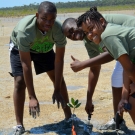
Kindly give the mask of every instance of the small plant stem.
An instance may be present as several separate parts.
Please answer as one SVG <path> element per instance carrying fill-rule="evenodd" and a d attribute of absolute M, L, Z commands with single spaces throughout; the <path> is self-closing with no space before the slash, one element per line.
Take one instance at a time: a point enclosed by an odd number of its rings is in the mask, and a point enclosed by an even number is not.
<path fill-rule="evenodd" d="M 73 113 L 74 115 L 75 108 L 73 109 Z"/>
<path fill-rule="evenodd" d="M 73 112 L 73 116 L 74 116 L 75 107 L 74 106 Z M 74 117 L 73 117 L 72 122 L 72 127 L 73 125 Z"/>

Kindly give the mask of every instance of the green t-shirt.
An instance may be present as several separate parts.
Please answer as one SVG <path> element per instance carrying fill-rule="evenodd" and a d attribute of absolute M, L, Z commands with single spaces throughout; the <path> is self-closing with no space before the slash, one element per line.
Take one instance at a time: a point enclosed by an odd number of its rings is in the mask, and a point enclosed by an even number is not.
<path fill-rule="evenodd" d="M 135 17 L 133 16 L 121 14 L 103 14 L 103 16 L 106 20 L 107 22 L 116 24 L 130 27 L 135 27 Z M 94 44 L 94 43 L 90 41 L 86 38 L 85 37 L 84 42 L 85 46 L 87 51 L 90 58 L 92 58 L 98 55 L 103 52 L 99 46 Z"/>
<path fill-rule="evenodd" d="M 85 46 L 89 56 L 91 58 L 98 56 L 99 54 L 103 52 L 101 48 L 100 50 L 100 48 L 98 45 L 94 45 L 96 44 L 87 39 L 87 37 L 85 37 L 83 41 L 84 41 Z"/>
<path fill-rule="evenodd" d="M 116 59 L 118 59 L 121 55 L 126 54 L 128 54 L 130 58 L 130 59 L 132 62 L 135 58 L 135 28 L 133 27 L 126 27 L 119 25 L 108 23 L 105 30 L 101 35 L 101 38 L 102 40 L 99 45 L 103 49 L 105 46 L 106 48 L 111 55 Z"/>
<path fill-rule="evenodd" d="M 25 17 L 21 20 L 19 22 L 14 29 L 11 36 L 11 39 L 15 46 L 17 46 L 19 50 L 26 52 L 30 52 L 29 51 L 36 53 L 45 53 L 49 51 L 53 48 L 54 44 L 58 47 L 63 47 L 65 46 L 67 42 L 65 37 L 62 32 L 61 25 L 57 20 L 55 22 L 52 28 L 45 34 L 42 33 L 37 27 L 36 20 L 36 16 L 34 15 L 30 15 Z"/>

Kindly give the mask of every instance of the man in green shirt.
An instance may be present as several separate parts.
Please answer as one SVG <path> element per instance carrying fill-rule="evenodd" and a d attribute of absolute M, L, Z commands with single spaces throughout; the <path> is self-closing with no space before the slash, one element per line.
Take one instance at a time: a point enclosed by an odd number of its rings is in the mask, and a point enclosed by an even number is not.
<path fill-rule="evenodd" d="M 53 103 L 57 102 L 58 107 L 59 109 L 61 103 L 65 116 L 66 121 L 71 117 L 71 112 L 70 108 L 66 105 L 69 101 L 68 96 L 66 85 L 63 76 L 63 66 L 64 60 L 65 46 L 67 42 L 65 37 L 62 32 L 61 28 L 61 24 L 56 20 L 57 10 L 54 4 L 47 1 L 43 1 L 39 6 L 37 15 L 29 15 L 20 20 L 14 29 L 11 36 L 10 47 L 10 61 L 11 65 L 12 73 L 10 73 L 14 78 L 14 100 L 15 112 L 17 124 L 14 135 L 19 135 L 25 132 L 23 121 L 23 116 L 25 97 L 25 90 L 27 86 L 29 97 L 29 112 L 35 119 L 38 114 L 39 116 L 40 109 L 38 99 L 37 99 L 34 87 L 33 80 L 31 61 L 33 61 L 35 69 L 36 74 L 40 74 L 46 72 L 49 77 L 53 83 L 54 87 L 54 90 L 52 98 L 53 99 Z M 56 50 L 54 54 L 53 47 L 55 43 Z"/>
<path fill-rule="evenodd" d="M 92 59 L 87 60 L 87 62 L 83 62 L 79 61 L 73 57 L 74 62 L 71 63 L 71 67 L 75 73 L 85 68 L 86 67 L 90 67 L 89 75 L 89 79 L 87 95 L 87 100 L 85 109 L 87 113 L 93 109 L 92 104 L 92 98 L 98 79 L 99 74 L 100 72 L 101 64 L 103 64 L 112 60 L 114 60 L 113 59 L 109 53 L 102 50 L 102 48 L 96 45 L 87 38 L 84 34 L 81 29 L 78 29 L 74 18 L 69 18 L 65 20 L 62 27 L 64 32 L 65 36 L 72 40 L 83 40 L 87 51 L 89 56 Z M 112 86 L 113 100 L 114 114 L 114 118 L 117 111 L 117 107 L 119 102 L 121 98 L 121 94 L 123 82 L 123 69 L 120 63 L 117 60 L 112 76 L 111 80 Z M 133 16 L 121 14 L 103 14 L 103 15 L 107 22 L 113 23 L 125 26 L 131 27 L 135 27 L 135 17 Z M 102 129 L 115 129 L 115 122 L 113 118 L 112 120 L 107 123 L 100 128 Z M 122 122 L 124 125 L 124 121 Z M 122 128 L 122 123 L 121 125 Z"/>
<path fill-rule="evenodd" d="M 135 125 L 135 114 L 134 116 L 135 110 L 135 99 L 133 95 L 131 95 L 130 90 L 130 84 L 135 82 L 135 35 L 135 28 L 133 27 L 126 27 L 119 25 L 108 23 L 104 17 L 98 12 L 96 7 L 91 7 L 90 10 L 80 16 L 77 21 L 77 26 L 82 28 L 83 31 L 86 35 L 88 39 L 98 45 L 102 48 L 102 50 L 106 49 L 113 58 L 120 62 L 123 68 L 123 83 L 122 96 L 118 106 L 118 109 L 120 116 L 123 111 L 128 111 Z M 125 104 L 128 104 L 126 103 L 130 103 L 132 107 L 133 108 L 125 108 Z"/>

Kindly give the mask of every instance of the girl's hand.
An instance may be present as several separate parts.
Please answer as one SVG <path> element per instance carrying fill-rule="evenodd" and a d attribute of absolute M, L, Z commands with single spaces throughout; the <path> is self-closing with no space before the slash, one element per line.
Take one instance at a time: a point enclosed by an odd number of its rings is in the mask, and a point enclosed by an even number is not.
<path fill-rule="evenodd" d="M 125 99 L 121 99 L 121 100 L 118 105 L 118 111 L 120 116 L 122 116 L 122 114 L 125 110 L 126 113 L 128 111 L 124 109 L 124 104 L 127 104 L 129 102 Z"/>

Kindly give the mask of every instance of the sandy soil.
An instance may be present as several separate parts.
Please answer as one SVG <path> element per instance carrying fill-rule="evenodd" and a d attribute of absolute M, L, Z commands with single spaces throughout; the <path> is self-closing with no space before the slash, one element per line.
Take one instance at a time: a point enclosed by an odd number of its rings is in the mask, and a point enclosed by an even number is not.
<path fill-rule="evenodd" d="M 11 128 L 16 124 L 14 112 L 13 97 L 13 85 L 14 79 L 7 73 L 10 71 L 9 56 L 8 47 L 9 39 L 11 32 L 13 28 L 20 18 L 0 18 L 0 48 L 1 52 L 0 63 L 0 130 L 5 130 Z M 82 104 L 76 111 L 78 117 L 83 120 L 87 120 L 87 115 L 84 109 L 86 100 L 86 95 L 88 78 L 88 74 L 89 68 L 85 69 L 78 73 L 74 73 L 70 68 L 70 64 L 72 61 L 70 56 L 72 55 L 81 60 L 89 59 L 82 41 L 74 42 L 69 39 L 66 48 L 65 56 L 64 75 L 65 80 L 68 88 L 69 98 L 74 97 L 72 98 L 79 99 Z M 57 109 L 57 106 L 52 104 L 52 99 L 51 99 L 53 91 L 53 87 L 51 82 L 46 74 L 36 76 L 34 70 L 33 71 L 34 79 L 34 83 L 37 96 L 40 103 L 41 113 L 39 118 L 35 119 L 29 116 L 28 107 L 28 101 L 29 103 L 27 92 L 26 95 L 26 100 L 24 114 L 24 122 L 25 128 L 29 130 L 34 127 L 42 126 L 44 125 L 58 122 L 64 119 L 64 115 L 62 109 Z M 96 87 L 93 99 L 95 107 L 94 115 L 92 117 L 91 123 L 95 125 L 99 125 L 104 124 L 113 117 L 112 97 L 111 90 L 110 79 L 111 81 L 111 75 L 115 64 L 115 60 L 111 62 L 103 65 L 101 71 L 98 83 Z M 127 126 L 131 129 L 135 130 L 133 123 L 128 113 L 124 113 L 124 118 L 126 121 Z M 52 135 L 56 133 L 47 133 Z M 133 10 L 131 14 L 134 14 Z"/>

